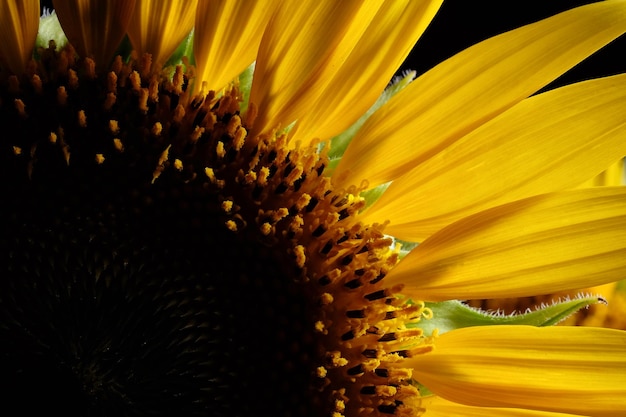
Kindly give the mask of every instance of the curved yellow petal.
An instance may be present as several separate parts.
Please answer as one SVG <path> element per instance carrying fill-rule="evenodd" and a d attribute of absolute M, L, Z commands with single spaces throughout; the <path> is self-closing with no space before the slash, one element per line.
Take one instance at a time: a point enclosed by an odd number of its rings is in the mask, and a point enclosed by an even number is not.
<path fill-rule="evenodd" d="M 260 45 L 251 91 L 250 102 L 256 104 L 258 111 L 251 134 L 261 133 L 276 128 L 285 128 L 304 115 L 317 100 L 331 81 L 337 69 L 341 67 L 383 4 L 381 0 L 347 0 L 339 2 L 321 2 L 317 0 L 298 1 L 287 2 L 277 10 L 271 21 Z"/>
<path fill-rule="evenodd" d="M 136 6 L 130 23 L 128 27 L 128 35 L 133 47 L 139 55 L 146 53 L 152 54 L 153 67 L 160 68 L 192 29 L 194 25 L 197 0 L 136 0 Z"/>
<path fill-rule="evenodd" d="M 372 115 L 354 138 L 333 175 L 334 182 L 339 186 L 358 184 L 366 178 L 372 187 L 392 180 L 441 151 L 469 132 L 533 93 L 582 60 L 626 31 L 626 3 L 622 1 L 604 1 L 577 8 L 492 38 L 473 46 L 449 59 L 420 77 Z"/>
<path fill-rule="evenodd" d="M 0 59 L 2 66 L 6 68 L 14 74 L 22 74 L 28 62 L 31 58 L 32 52 L 35 45 L 39 22 L 39 13 L 40 7 L 39 0 L 19 0 L 17 1 L 4 1 L 0 2 L 0 40 Z"/>
<path fill-rule="evenodd" d="M 626 154 L 626 74 L 574 84 L 541 94 L 525 100 L 464 137 L 439 154 L 421 164 L 392 183 L 382 196 L 363 215 L 366 222 L 387 219 L 391 222 L 385 232 L 405 240 L 419 241 L 453 221 L 493 206 L 538 194 L 572 188 L 599 173 Z"/>
<path fill-rule="evenodd" d="M 275 8 L 280 6 L 281 1 L 255 1 L 199 0 L 196 13 L 194 35 L 194 53 L 196 64 L 196 74 L 197 80 L 194 85 L 194 89 L 200 89 L 202 81 L 207 82 L 209 89 L 219 90 L 230 82 L 248 67 L 255 59 L 263 33 Z"/>
<path fill-rule="evenodd" d="M 626 187 L 593 187 L 531 197 L 481 212 L 452 224 L 434 235 L 412 250 L 386 277 L 389 285 L 406 284 L 403 292 L 417 299 L 432 301 L 454 299 L 480 299 L 530 296 L 583 288 L 619 280 L 626 276 Z"/>
<path fill-rule="evenodd" d="M 318 101 L 299 117 L 294 138 L 303 142 L 309 141 L 314 138 L 330 138 L 340 133 L 346 129 L 368 110 L 384 90 L 394 73 L 398 69 L 441 5 L 442 0 L 424 0 L 416 1 L 406 0 L 386 2 L 375 17 L 343 65 L 338 69 Z"/>
<path fill-rule="evenodd" d="M 81 57 L 93 58 L 97 66 L 104 66 L 108 65 L 121 41 L 125 35 L 135 7 L 135 0 L 113 0 L 101 1 L 79 0 L 53 0 L 53 4 L 60 23 L 69 41 Z"/>
<path fill-rule="evenodd" d="M 430 396 L 422 399 L 422 406 L 427 411 L 422 415 L 425 417 L 573 417 L 573 414 L 557 413 L 542 411 L 522 409 L 491 407 L 478 407 L 465 405 L 446 400 L 437 396 Z"/>
<path fill-rule="evenodd" d="M 436 341 L 434 352 L 410 358 L 414 378 L 438 395 L 451 401 L 482 407 L 505 407 L 541 410 L 596 417 L 615 417 L 622 416 L 626 407 L 626 332 L 610 329 L 571 327 L 488 326 L 458 329 L 441 335 Z"/>

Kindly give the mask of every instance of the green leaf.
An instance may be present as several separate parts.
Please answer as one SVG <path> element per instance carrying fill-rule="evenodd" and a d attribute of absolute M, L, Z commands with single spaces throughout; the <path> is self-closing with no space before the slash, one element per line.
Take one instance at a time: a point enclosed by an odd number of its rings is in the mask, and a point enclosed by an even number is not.
<path fill-rule="evenodd" d="M 385 90 L 373 105 L 351 126 L 345 131 L 331 139 L 331 143 L 328 156 L 331 162 L 331 166 L 335 166 L 347 148 L 350 142 L 356 133 L 372 114 L 392 97 L 411 83 L 416 75 L 416 71 L 410 71 L 401 76 L 395 77 L 392 81 L 391 85 L 385 89 Z"/>
<path fill-rule="evenodd" d="M 596 296 L 584 295 L 572 299 L 568 299 L 545 306 L 535 310 L 522 313 L 507 315 L 496 312 L 487 312 L 469 306 L 457 300 L 424 304 L 433 311 L 433 318 L 429 320 L 424 319 L 418 323 L 410 325 L 423 329 L 426 335 L 431 335 L 436 328 L 440 335 L 455 329 L 474 326 L 499 325 L 528 325 L 542 327 L 557 324 L 582 308 L 599 303 L 607 303 L 603 299 Z"/>

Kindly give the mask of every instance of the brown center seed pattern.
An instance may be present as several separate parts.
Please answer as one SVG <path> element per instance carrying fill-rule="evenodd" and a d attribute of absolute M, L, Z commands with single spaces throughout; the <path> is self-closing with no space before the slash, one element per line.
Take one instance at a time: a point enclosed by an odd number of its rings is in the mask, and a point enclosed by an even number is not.
<path fill-rule="evenodd" d="M 6 202 L 2 208 L 2 270 L 9 272 L 0 285 L 0 337 L 11 342 L 1 350 L 3 382 L 12 385 L 5 400 L 36 408 L 33 398 L 40 398 L 46 410 L 60 410 L 69 415 L 171 415 L 262 415 L 419 415 L 419 394 L 402 359 L 432 349 L 432 344 L 414 324 L 431 313 L 420 303 L 409 303 L 398 295 L 400 288 L 386 288 L 384 277 L 399 259 L 381 225 L 361 225 L 356 214 L 365 206 L 356 189 L 334 190 L 323 172 L 327 161 L 316 145 L 288 147 L 285 136 L 270 134 L 249 138 L 245 125 L 255 118 L 253 104 L 244 119 L 239 113 L 239 94 L 236 88 L 223 94 L 190 98 L 186 92 L 189 81 L 180 67 L 169 77 L 149 71 L 144 61 L 124 64 L 118 57 L 107 74 L 96 74 L 93 61 L 75 61 L 73 51 L 42 51 L 42 59 L 21 77 L 3 75 L 0 79 L 0 121 L 2 128 L 2 191 Z"/>

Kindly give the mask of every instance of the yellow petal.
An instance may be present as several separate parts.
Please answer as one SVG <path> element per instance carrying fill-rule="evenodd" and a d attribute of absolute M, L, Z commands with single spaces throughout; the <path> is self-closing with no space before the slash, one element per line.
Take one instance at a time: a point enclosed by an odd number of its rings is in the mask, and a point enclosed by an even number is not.
<path fill-rule="evenodd" d="M 622 279 L 626 274 L 626 187 L 594 187 L 531 197 L 481 212 L 452 224 L 434 235 L 412 250 L 386 277 L 390 286 L 400 283 L 407 285 L 403 292 L 419 300 L 476 299 L 518 297 L 551 293 L 588 287 Z"/>
<path fill-rule="evenodd" d="M 24 0 L 10 1 L 0 1 L 0 49 L 0 58 L 2 65 L 14 74 L 22 74 L 28 62 L 31 58 L 32 51 L 35 45 L 39 22 L 39 12 L 40 6 L 38 0 Z"/>
<path fill-rule="evenodd" d="M 593 177 L 626 154 L 626 74 L 575 84 L 535 96 L 523 101 L 458 141 L 443 152 L 426 161 L 392 183 L 386 191 L 364 215 L 365 222 L 388 219 L 392 222 L 385 232 L 403 239 L 419 241 L 453 221 L 489 207 L 537 194 L 574 188 L 586 179 Z"/>
<path fill-rule="evenodd" d="M 623 185 L 625 182 L 625 161 L 626 160 L 622 159 L 617 162 L 613 164 L 607 169 L 595 177 L 585 182 L 581 185 L 581 188 L 593 186 L 608 186 Z"/>
<path fill-rule="evenodd" d="M 433 352 L 412 358 L 413 377 L 436 394 L 451 401 L 482 407 L 513 407 L 567 413 L 586 416 L 619 417 L 626 411 L 626 332 L 610 329 L 570 327 L 488 326 L 458 329 L 444 334 L 437 339 Z"/>
<path fill-rule="evenodd" d="M 397 69 L 402 63 L 441 5 L 442 0 L 428 0 L 414 1 L 406 0 L 386 2 L 380 10 L 342 66 L 336 70 L 334 77 L 321 95 L 320 99 L 304 114 L 298 119 L 297 132 L 293 138 L 305 142 L 314 138 L 330 138 L 342 132 L 364 114 L 380 95 Z"/>
<path fill-rule="evenodd" d="M 101 1 L 79 0 L 54 0 L 53 4 L 60 23 L 69 41 L 81 57 L 88 57 L 94 59 L 96 65 L 106 67 L 112 58 L 114 53 L 125 35 L 135 6 L 135 0 L 113 0 Z"/>
<path fill-rule="evenodd" d="M 279 127 L 285 128 L 310 109 L 333 78 L 335 71 L 341 67 L 381 7 L 382 1 L 349 0 L 338 2 L 321 2 L 317 0 L 286 2 L 273 17 L 265 33 L 260 46 L 251 91 L 250 102 L 256 104 L 259 110 L 251 135 Z"/>
<path fill-rule="evenodd" d="M 189 33 L 194 25 L 197 0 L 182 1 L 178 0 L 136 0 L 136 4 L 132 19 L 128 27 L 128 35 L 133 47 L 140 56 L 144 53 L 151 53 L 154 68 L 160 68 L 176 48 Z"/>
<path fill-rule="evenodd" d="M 573 414 L 557 413 L 533 410 L 492 407 L 481 407 L 469 406 L 449 401 L 437 396 L 430 396 L 422 399 L 422 405 L 426 410 L 423 417 L 573 417 Z"/>
<path fill-rule="evenodd" d="M 456 55 L 420 77 L 376 112 L 356 135 L 333 175 L 334 182 L 340 186 L 359 184 L 366 178 L 372 187 L 393 180 L 411 168 L 441 151 L 469 132 L 536 91 L 595 51 L 626 31 L 626 4 L 622 1 L 603 1 L 578 8 L 484 41 Z"/>
<path fill-rule="evenodd" d="M 193 88 L 200 89 L 202 80 L 208 83 L 208 89 L 219 90 L 235 78 L 255 60 L 260 42 L 268 21 L 275 8 L 280 5 L 280 1 L 248 1 L 244 2 L 224 0 L 199 0 L 196 14 L 194 36 L 194 53 L 196 64 L 196 75 L 198 79 Z"/>

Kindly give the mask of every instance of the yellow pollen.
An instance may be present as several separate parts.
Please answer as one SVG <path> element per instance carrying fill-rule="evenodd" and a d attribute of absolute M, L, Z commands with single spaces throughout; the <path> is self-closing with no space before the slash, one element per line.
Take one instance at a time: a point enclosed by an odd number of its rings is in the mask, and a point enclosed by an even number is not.
<path fill-rule="evenodd" d="M 49 133 L 48 139 L 50 143 L 55 144 L 57 141 L 57 137 L 56 133 L 52 132 Z"/>
<path fill-rule="evenodd" d="M 154 136 L 158 136 L 161 134 L 162 130 L 162 125 L 160 122 L 156 122 L 152 127 L 151 132 Z"/>
<path fill-rule="evenodd" d="M 306 259 L 304 246 L 300 245 L 297 245 L 294 249 L 294 254 L 296 258 L 296 263 L 298 267 L 303 268 L 305 264 Z"/>
<path fill-rule="evenodd" d="M 100 165 L 101 164 L 105 161 L 105 158 L 103 154 L 102 153 L 98 153 L 95 155 L 95 159 L 96 163 Z"/>
<path fill-rule="evenodd" d="M 234 232 L 238 231 L 237 230 L 237 226 L 236 222 L 232 220 L 229 220 L 225 222 L 226 227 L 230 230 Z"/>
<path fill-rule="evenodd" d="M 115 148 L 118 152 L 122 152 L 124 151 L 124 147 L 123 144 L 119 138 L 115 138 L 114 137 L 113 142 Z"/>
<path fill-rule="evenodd" d="M 221 205 L 222 209 L 227 213 L 228 213 L 232 210 L 233 206 L 233 201 L 229 200 L 226 200 L 221 203 Z"/>
<path fill-rule="evenodd" d="M 174 168 L 179 171 L 182 171 L 183 167 L 183 162 L 179 159 L 178 158 L 174 160 Z"/>
<path fill-rule="evenodd" d="M 22 151 L 22 149 L 21 148 L 17 146 L 14 146 L 12 147 L 14 155 L 21 155 Z"/>
<path fill-rule="evenodd" d="M 223 158 L 225 154 L 225 151 L 224 144 L 222 141 L 218 141 L 216 146 L 216 150 L 215 150 L 218 157 Z"/>
<path fill-rule="evenodd" d="M 14 103 L 16 109 L 22 118 L 26 118 L 27 115 L 25 109 L 26 107 L 24 103 L 21 99 L 15 99 Z"/>
<path fill-rule="evenodd" d="M 80 127 L 85 128 L 87 125 L 87 118 L 86 114 L 84 110 L 80 110 L 78 111 L 77 120 Z"/>
<path fill-rule="evenodd" d="M 328 305 L 332 303 L 333 301 L 334 300 L 332 295 L 328 293 L 323 293 L 320 298 L 320 303 L 323 305 Z"/>

